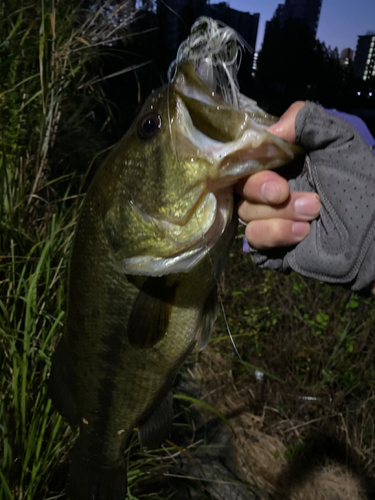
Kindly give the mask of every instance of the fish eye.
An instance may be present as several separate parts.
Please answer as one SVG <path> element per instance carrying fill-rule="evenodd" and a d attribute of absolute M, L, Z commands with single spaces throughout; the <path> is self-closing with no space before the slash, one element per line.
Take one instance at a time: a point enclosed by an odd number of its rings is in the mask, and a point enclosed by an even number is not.
<path fill-rule="evenodd" d="M 153 137 L 157 133 L 161 126 L 161 117 L 155 113 L 151 113 L 141 118 L 138 127 L 138 132 L 139 136 L 143 139 L 147 139 Z"/>

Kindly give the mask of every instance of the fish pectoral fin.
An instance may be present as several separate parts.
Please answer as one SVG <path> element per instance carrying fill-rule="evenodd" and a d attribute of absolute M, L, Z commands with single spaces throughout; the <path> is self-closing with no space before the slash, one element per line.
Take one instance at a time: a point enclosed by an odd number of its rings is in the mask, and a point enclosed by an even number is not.
<path fill-rule="evenodd" d="M 138 427 L 138 433 L 141 449 L 145 451 L 158 448 L 162 442 L 168 438 L 173 424 L 173 394 L 170 392 L 155 409 L 151 415 L 142 425 Z"/>
<path fill-rule="evenodd" d="M 129 317 L 128 326 L 128 336 L 129 342 L 133 347 L 137 347 L 143 349 L 152 347 L 163 338 L 168 328 L 170 316 L 172 311 L 177 286 L 168 284 L 166 277 L 150 277 L 145 282 L 141 288 L 135 301 Z"/>
<path fill-rule="evenodd" d="M 200 329 L 197 336 L 198 346 L 199 351 L 204 349 L 208 344 L 210 340 L 214 324 L 217 318 L 219 305 L 217 294 L 217 286 L 214 286 L 208 296 L 204 304 L 201 315 L 201 324 Z"/>

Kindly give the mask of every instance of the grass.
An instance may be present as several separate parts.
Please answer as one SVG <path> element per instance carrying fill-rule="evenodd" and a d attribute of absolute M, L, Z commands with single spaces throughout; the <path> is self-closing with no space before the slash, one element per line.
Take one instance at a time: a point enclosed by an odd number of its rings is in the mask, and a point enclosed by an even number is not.
<path fill-rule="evenodd" d="M 294 273 L 288 276 L 257 270 L 248 257 L 241 253 L 240 245 L 234 248 L 225 277 L 223 299 L 230 328 L 238 335 L 237 345 L 244 360 L 260 368 L 269 384 L 277 383 L 286 387 L 297 396 L 308 395 L 324 399 L 347 398 L 355 405 L 365 393 L 371 394 L 374 388 L 373 380 L 374 372 L 371 354 L 375 347 L 372 336 L 375 311 L 372 297 L 361 297 L 340 287 L 335 287 L 301 277 Z M 226 329 L 222 323 L 218 331 L 219 338 Z M 237 362 L 238 370 L 244 372 L 241 363 Z M 267 377 L 267 370 L 274 377 Z"/>
<path fill-rule="evenodd" d="M 63 194 L 63 201 L 57 202 L 52 182 L 47 179 L 50 166 L 48 159 L 58 126 L 62 93 L 56 88 L 64 80 L 68 89 L 71 79 L 56 68 L 63 62 L 62 54 L 58 57 L 60 29 L 56 30 L 56 10 L 54 2 L 27 4 L 19 1 L 17 11 L 6 11 L 1 23 L 1 91 L 0 208 L 0 341 L 1 345 L 0 374 L 2 389 L 0 411 L 0 437 L 2 444 L 0 497 L 7 500 L 45 498 L 51 471 L 62 458 L 72 437 L 72 433 L 59 415 L 52 410 L 46 384 L 50 366 L 50 356 L 63 322 L 63 286 L 66 255 L 70 244 L 77 206 L 68 206 L 65 200 L 69 193 Z M 68 52 L 64 62 L 69 60 Z"/>
<path fill-rule="evenodd" d="M 221 294 L 229 326 L 242 359 L 238 358 L 228 340 L 227 324 L 221 316 L 208 349 L 197 356 L 202 368 L 203 399 L 219 410 L 239 433 L 244 431 L 238 429 L 225 402 L 236 394 L 243 394 L 242 410 L 261 420 L 264 434 L 281 440 L 286 450 L 284 458 L 291 462 L 298 460 L 317 436 L 325 434 L 342 443 L 358 457 L 364 474 L 373 476 L 375 433 L 374 411 L 375 376 L 373 360 L 375 345 L 373 330 L 375 315 L 373 296 L 360 296 L 348 290 L 304 278 L 294 273 L 288 276 L 257 269 L 249 256 L 242 253 L 242 235 L 238 236 L 225 272 Z M 230 375 L 230 384 L 218 370 L 219 366 Z M 325 461 L 322 453 L 320 460 Z"/>
<path fill-rule="evenodd" d="M 26 256 L 17 256 L 15 251 L 17 247 L 13 244 L 10 258 L 5 260 L 0 269 L 7 277 L 2 287 L 3 294 L 0 301 L 2 313 L 0 321 L 1 350 L 4 354 L 1 365 L 2 404 L 0 410 L 1 432 L 3 445 L 1 490 L 6 499 L 28 499 L 37 498 L 40 493 L 47 490 L 49 473 L 63 457 L 67 446 L 72 439 L 72 432 L 60 416 L 52 410 L 46 382 L 50 367 L 50 360 L 57 334 L 61 331 L 64 313 L 62 309 L 63 295 L 63 260 L 71 239 L 71 228 L 62 225 L 63 220 L 57 220 L 53 216 L 47 241 L 37 241 Z"/>

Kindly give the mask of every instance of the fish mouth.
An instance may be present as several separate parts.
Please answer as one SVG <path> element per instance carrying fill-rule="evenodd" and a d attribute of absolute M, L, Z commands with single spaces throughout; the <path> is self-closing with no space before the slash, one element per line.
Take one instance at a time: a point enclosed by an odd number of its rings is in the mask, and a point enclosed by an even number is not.
<path fill-rule="evenodd" d="M 182 63 L 178 69 L 174 83 L 174 89 L 183 106 L 186 120 L 190 121 L 190 126 L 185 128 L 189 141 L 197 147 L 216 168 L 208 182 L 212 190 L 234 184 L 241 178 L 265 169 L 274 169 L 291 161 L 301 152 L 301 148 L 291 144 L 269 133 L 266 128 L 275 122 L 275 118 L 268 115 L 268 119 L 262 119 L 253 112 L 247 111 L 245 105 L 243 110 L 236 110 L 221 97 L 210 90 L 197 74 L 190 63 Z M 255 103 L 242 95 L 244 101 Z"/>
<path fill-rule="evenodd" d="M 176 94 L 180 97 L 190 116 L 193 125 L 202 133 L 210 139 L 218 142 L 225 143 L 236 141 L 243 135 L 243 131 L 247 120 L 246 113 L 234 109 L 229 105 L 218 95 L 211 91 L 199 77 L 190 63 L 183 63 L 179 68 L 174 83 L 174 87 Z"/>

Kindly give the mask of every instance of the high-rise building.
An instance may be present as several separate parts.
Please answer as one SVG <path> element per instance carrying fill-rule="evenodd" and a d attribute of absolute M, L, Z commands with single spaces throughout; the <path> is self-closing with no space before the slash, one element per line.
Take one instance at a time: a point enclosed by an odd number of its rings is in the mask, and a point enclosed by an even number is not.
<path fill-rule="evenodd" d="M 274 14 L 274 18 L 278 19 L 281 26 L 285 24 L 286 20 L 290 18 L 297 18 L 306 20 L 310 27 L 314 36 L 316 36 L 320 15 L 322 0 L 285 0 L 285 4 L 279 4 Z"/>
<path fill-rule="evenodd" d="M 355 73 L 357 77 L 361 77 L 365 80 L 375 77 L 375 31 L 368 31 L 366 35 L 362 35 L 358 36 L 358 40 L 357 45 L 354 62 L 353 64 Z"/>

